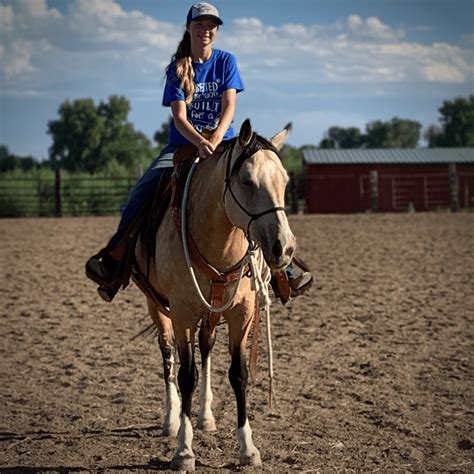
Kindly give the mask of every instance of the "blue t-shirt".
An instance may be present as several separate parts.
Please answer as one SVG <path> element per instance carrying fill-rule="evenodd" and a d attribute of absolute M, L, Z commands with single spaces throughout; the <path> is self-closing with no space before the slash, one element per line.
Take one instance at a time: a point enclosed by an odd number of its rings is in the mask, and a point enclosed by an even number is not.
<path fill-rule="evenodd" d="M 211 57 L 203 63 L 192 62 L 195 73 L 195 91 L 192 102 L 187 107 L 187 119 L 200 134 L 205 129 L 214 130 L 219 123 L 221 112 L 221 99 L 223 92 L 229 89 L 234 89 L 238 92 L 242 91 L 244 87 L 238 70 L 235 56 L 230 53 L 213 48 Z M 180 86 L 180 81 L 176 74 L 176 67 L 174 61 L 168 69 L 162 104 L 169 107 L 173 101 L 185 101 L 185 92 Z M 172 120 L 170 130 L 169 145 L 182 145 L 190 142 L 180 134 Z M 225 140 L 235 137 L 235 133 L 231 124 L 224 136 Z"/>

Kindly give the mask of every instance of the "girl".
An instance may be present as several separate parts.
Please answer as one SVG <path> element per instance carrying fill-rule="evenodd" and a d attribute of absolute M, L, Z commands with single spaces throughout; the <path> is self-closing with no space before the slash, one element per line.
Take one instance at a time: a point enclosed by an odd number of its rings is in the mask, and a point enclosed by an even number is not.
<path fill-rule="evenodd" d="M 130 195 L 116 233 L 112 238 L 106 248 L 87 262 L 86 267 L 87 276 L 103 287 L 98 291 L 105 300 L 111 301 L 120 286 L 121 280 L 120 263 L 126 254 L 128 247 L 127 230 L 142 207 L 153 198 L 153 194 L 163 170 L 172 166 L 172 156 L 177 149 L 190 143 L 196 146 L 201 159 L 205 159 L 212 154 L 221 141 L 233 138 L 235 134 L 232 124 L 235 110 L 237 94 L 244 89 L 235 58 L 232 54 L 212 47 L 219 28 L 223 23 L 216 8 L 208 3 L 196 3 L 190 9 L 187 16 L 185 33 L 166 71 L 166 81 L 163 98 L 163 105 L 171 108 L 172 119 L 168 144 L 135 186 Z M 303 275 L 294 275 L 300 281 Z M 310 277 L 305 277 L 303 284 Z"/>

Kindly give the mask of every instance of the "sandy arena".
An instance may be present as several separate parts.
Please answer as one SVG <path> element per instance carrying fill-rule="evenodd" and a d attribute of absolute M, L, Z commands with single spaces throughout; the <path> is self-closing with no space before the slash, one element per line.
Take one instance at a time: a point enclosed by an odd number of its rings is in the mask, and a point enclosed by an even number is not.
<path fill-rule="evenodd" d="M 258 381 L 249 386 L 249 411 L 256 446 L 260 449 L 265 471 L 336 472 L 368 472 L 473 471 L 473 412 L 474 214 L 434 213 L 430 214 L 323 216 L 296 216 L 289 220 L 299 243 L 299 253 L 312 267 L 317 282 L 308 295 L 282 306 L 274 300 L 272 308 L 276 379 L 277 409 L 268 410 L 265 341 L 262 335 Z M 164 392 L 160 351 L 152 337 L 131 338 L 149 324 L 144 299 L 136 287 L 130 287 L 108 305 L 96 295 L 94 285 L 84 277 L 84 260 L 101 247 L 114 230 L 118 218 L 1 219 L 0 388 L 0 472 L 136 471 L 167 471 L 177 440 L 160 437 Z M 195 432 L 196 470 L 203 472 L 239 471 L 237 442 L 234 434 L 236 419 L 235 400 L 226 374 L 230 362 L 226 347 L 226 326 L 220 327 L 213 359 L 214 412 L 218 426 L 217 433 Z M 193 412 L 197 414 L 197 392 Z"/>

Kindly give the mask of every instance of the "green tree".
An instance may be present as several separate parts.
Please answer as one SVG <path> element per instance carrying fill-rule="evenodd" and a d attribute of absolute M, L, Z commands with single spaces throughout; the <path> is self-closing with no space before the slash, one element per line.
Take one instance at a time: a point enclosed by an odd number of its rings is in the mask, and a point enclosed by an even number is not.
<path fill-rule="evenodd" d="M 368 148 L 416 148 L 420 138 L 421 123 L 415 121 L 394 117 L 390 122 L 384 122 L 379 120 L 370 122 L 366 125 L 366 133 L 364 137 L 365 146 Z"/>
<path fill-rule="evenodd" d="M 359 148 L 363 146 L 364 138 L 360 130 L 356 127 L 342 128 L 344 127 L 332 126 L 326 133 L 326 135 L 320 143 L 319 147 L 328 149 L 333 148 L 339 149 L 340 148 Z"/>
<path fill-rule="evenodd" d="M 172 117 L 170 116 L 166 121 L 162 123 L 161 128 L 161 129 L 156 131 L 153 137 L 153 138 L 160 148 L 161 147 L 165 147 L 168 142 L 171 124 L 172 122 Z"/>
<path fill-rule="evenodd" d="M 441 117 L 440 116 L 441 129 L 430 126 L 425 134 L 429 147 L 467 147 L 474 146 L 474 95 L 471 95 L 467 98 L 458 97 L 451 101 L 444 101 L 439 110 Z"/>
<path fill-rule="evenodd" d="M 127 119 L 130 108 L 129 101 L 123 96 L 111 96 L 107 102 L 102 102 L 96 107 L 93 100 L 89 98 L 63 102 L 59 109 L 59 119 L 48 122 L 48 132 L 52 137 L 53 143 L 50 149 L 50 160 L 54 166 L 60 166 L 69 171 L 83 171 L 94 173 L 104 169 L 110 161 L 114 159 L 119 163 L 129 168 L 141 162 L 149 161 L 153 155 L 153 150 L 150 142 L 144 134 L 135 130 L 132 124 Z"/>
<path fill-rule="evenodd" d="M 284 144 L 281 151 L 282 163 L 286 170 L 290 173 L 290 172 L 294 173 L 298 176 L 302 171 L 302 160 L 300 152 L 297 148 L 287 144 Z"/>
<path fill-rule="evenodd" d="M 6 145 L 0 145 L 0 172 L 11 171 L 9 170 L 20 169 L 24 171 L 28 171 L 39 166 L 39 162 L 38 164 L 33 157 L 29 156 L 18 156 L 11 153 Z"/>
<path fill-rule="evenodd" d="M 427 142 L 429 147 L 438 147 L 442 146 L 442 142 L 444 138 L 444 134 L 443 129 L 439 126 L 434 125 L 430 125 L 427 129 L 424 134 L 425 139 Z"/>

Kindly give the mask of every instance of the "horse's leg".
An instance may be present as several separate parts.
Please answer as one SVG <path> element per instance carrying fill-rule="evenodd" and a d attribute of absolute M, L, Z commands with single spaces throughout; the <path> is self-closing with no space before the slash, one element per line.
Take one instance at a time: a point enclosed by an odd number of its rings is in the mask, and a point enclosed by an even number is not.
<path fill-rule="evenodd" d="M 148 306 L 150 314 L 154 322 L 158 329 L 158 339 L 162 355 L 164 372 L 165 388 L 165 413 L 162 432 L 162 436 L 176 436 L 178 432 L 180 420 L 179 421 L 180 402 L 176 383 L 174 345 L 174 338 L 171 320 L 166 316 L 159 312 L 156 307 L 152 302 L 148 301 Z"/>
<path fill-rule="evenodd" d="M 180 425 L 178 436 L 178 447 L 171 462 L 171 469 L 183 471 L 193 471 L 195 467 L 195 456 L 192 448 L 193 432 L 191 421 L 191 412 L 192 396 L 198 381 L 198 372 L 195 364 L 194 351 L 194 344 L 195 328 L 176 323 L 173 327 L 180 360 L 180 368 L 178 374 L 178 382 L 181 394 L 182 404 L 181 408 Z M 181 317 L 186 320 L 184 316 Z"/>
<path fill-rule="evenodd" d="M 248 379 L 248 372 L 246 364 L 246 357 L 245 352 L 248 333 L 251 322 L 248 314 L 234 314 L 227 319 L 229 326 L 229 349 L 232 361 L 229 371 L 229 376 L 230 382 L 235 393 L 237 405 L 237 429 L 236 433 L 240 448 L 239 452 L 240 464 L 242 465 L 261 466 L 261 461 L 260 453 L 253 443 L 251 430 L 247 415 L 246 398 L 246 391 Z"/>
<path fill-rule="evenodd" d="M 197 427 L 205 431 L 216 431 L 216 426 L 211 407 L 213 398 L 211 387 L 211 352 L 215 342 L 216 332 L 215 328 L 211 331 L 208 317 L 203 317 L 201 324 L 201 328 L 199 332 L 199 344 L 202 362 L 199 403 L 200 403 L 198 418 Z"/>

